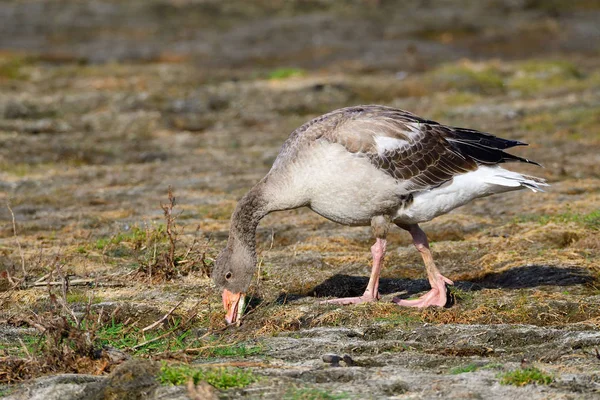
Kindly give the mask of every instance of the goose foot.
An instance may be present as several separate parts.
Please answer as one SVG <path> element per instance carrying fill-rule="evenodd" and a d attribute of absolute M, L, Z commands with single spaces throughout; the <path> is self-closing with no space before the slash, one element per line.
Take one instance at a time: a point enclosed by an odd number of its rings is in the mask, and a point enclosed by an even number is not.
<path fill-rule="evenodd" d="M 372 302 L 379 300 L 379 293 L 375 293 L 375 295 L 368 291 L 366 291 L 362 296 L 356 297 L 338 298 L 329 300 L 321 301 L 320 304 L 337 304 L 342 305 L 359 304 L 363 303 Z"/>
<path fill-rule="evenodd" d="M 391 301 L 401 306 L 424 308 L 426 307 L 433 306 L 444 307 L 448 302 L 448 292 L 445 284 L 453 285 L 453 282 L 440 274 L 434 282 L 431 282 L 432 289 L 424 295 L 417 299 L 411 300 L 400 299 L 396 297 Z"/>

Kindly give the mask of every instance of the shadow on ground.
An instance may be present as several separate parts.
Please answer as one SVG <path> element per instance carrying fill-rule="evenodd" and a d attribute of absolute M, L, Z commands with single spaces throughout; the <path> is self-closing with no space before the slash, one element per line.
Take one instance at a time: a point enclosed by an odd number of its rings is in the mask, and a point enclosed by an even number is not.
<path fill-rule="evenodd" d="M 471 281 L 456 281 L 454 287 L 464 291 L 475 291 L 483 289 L 515 289 L 530 288 L 547 285 L 560 286 L 570 286 L 594 283 L 594 277 L 586 270 L 574 267 L 562 267 L 539 265 L 529 265 L 495 273 L 486 274 L 482 278 Z M 314 287 L 307 295 L 288 293 L 279 297 L 278 302 L 282 303 L 308 296 L 319 297 L 350 297 L 362 295 L 368 283 L 368 277 L 337 274 Z M 406 298 L 430 289 L 430 285 L 426 279 L 401 279 L 381 278 L 379 289 L 381 295 L 400 293 L 399 298 Z"/>

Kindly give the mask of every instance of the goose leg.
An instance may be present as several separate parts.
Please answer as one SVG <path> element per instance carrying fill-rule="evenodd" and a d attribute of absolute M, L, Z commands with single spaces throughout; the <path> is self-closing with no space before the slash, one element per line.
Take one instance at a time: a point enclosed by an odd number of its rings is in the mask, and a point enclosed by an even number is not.
<path fill-rule="evenodd" d="M 372 227 L 376 240 L 375 244 L 371 247 L 371 251 L 373 259 L 372 269 L 369 281 L 366 289 L 362 296 L 356 297 L 341 298 L 323 301 L 320 303 L 325 304 L 340 304 L 344 305 L 365 303 L 379 300 L 379 294 L 378 290 L 380 274 L 386 250 L 386 239 L 388 227 L 388 220 L 382 217 L 375 217 L 372 221 Z"/>
<path fill-rule="evenodd" d="M 442 275 L 434 263 L 426 235 L 423 231 L 417 224 L 411 225 L 402 225 L 398 224 L 398 226 L 408 231 L 412 236 L 414 245 L 421 254 L 425 265 L 428 278 L 431 288 L 429 292 L 417 299 L 413 300 L 407 300 L 396 298 L 393 299 L 394 302 L 402 306 L 419 307 L 438 306 L 442 307 L 446 305 L 447 299 L 447 293 L 446 284 L 453 285 L 452 281 Z"/>
<path fill-rule="evenodd" d="M 375 243 L 371 248 L 373 259 L 373 265 L 369 281 L 366 289 L 362 296 L 356 297 L 341 298 L 322 301 L 323 304 L 340 304 L 344 305 L 365 303 L 379 300 L 378 286 L 379 284 L 379 278 L 386 247 L 386 239 L 377 238 Z"/>

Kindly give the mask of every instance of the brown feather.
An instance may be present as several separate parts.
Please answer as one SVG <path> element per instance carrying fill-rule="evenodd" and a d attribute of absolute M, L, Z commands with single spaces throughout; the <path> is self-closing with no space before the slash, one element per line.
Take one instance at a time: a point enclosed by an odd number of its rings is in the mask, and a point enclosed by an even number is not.
<path fill-rule="evenodd" d="M 474 130 L 445 126 L 433 121 L 424 119 L 409 112 L 389 107 L 374 105 L 366 105 L 340 109 L 311 120 L 296 130 L 282 149 L 281 153 L 292 152 L 303 146 L 296 146 L 297 142 L 308 143 L 323 140 L 342 145 L 348 152 L 368 158 L 374 166 L 384 171 L 396 179 L 407 181 L 406 188 L 410 191 L 417 191 L 436 187 L 450 180 L 455 176 L 477 169 L 480 164 L 491 165 L 508 161 L 534 162 L 504 152 L 501 150 L 526 143 L 499 138 L 492 135 Z M 404 145 L 381 152 L 377 145 L 377 138 L 389 138 L 404 141 Z"/>

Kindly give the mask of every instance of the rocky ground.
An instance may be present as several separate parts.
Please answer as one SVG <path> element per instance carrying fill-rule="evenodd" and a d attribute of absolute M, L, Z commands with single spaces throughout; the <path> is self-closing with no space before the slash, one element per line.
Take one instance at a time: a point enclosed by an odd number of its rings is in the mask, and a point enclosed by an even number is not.
<path fill-rule="evenodd" d="M 206 398 L 342 399 L 347 398 L 470 398 L 593 399 L 600 394 L 600 54 L 598 49 L 600 8 L 594 1 L 461 2 L 418 2 L 356 1 L 345 7 L 334 1 L 247 2 L 177 1 L 8 1 L 0 4 L 0 300 L 0 395 L 15 399 Z M 253 298 L 240 327 L 225 327 L 220 297 L 207 277 L 212 261 L 227 239 L 229 219 L 237 200 L 266 173 L 288 133 L 311 118 L 339 107 L 370 102 L 398 107 L 446 124 L 474 128 L 531 144 L 513 151 L 545 166 L 513 165 L 513 169 L 547 179 L 552 186 L 544 193 L 518 192 L 479 200 L 424 225 L 440 270 L 455 282 L 451 308 L 419 310 L 403 309 L 390 302 L 393 296 L 412 297 L 428 289 L 421 258 L 404 232 L 390 234 L 379 303 L 344 307 L 318 304 L 321 297 L 361 294 L 370 272 L 370 229 L 341 227 L 305 209 L 269 214 L 258 230 L 259 268 L 251 291 Z M 175 193 L 174 206 L 169 205 L 168 187 Z"/>

